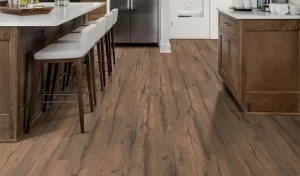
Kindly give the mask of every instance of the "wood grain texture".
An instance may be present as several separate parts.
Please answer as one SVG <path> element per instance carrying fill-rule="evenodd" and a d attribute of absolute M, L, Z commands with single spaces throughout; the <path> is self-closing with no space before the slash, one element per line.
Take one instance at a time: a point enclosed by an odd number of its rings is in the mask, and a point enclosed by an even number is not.
<path fill-rule="evenodd" d="M 5 27 L 1 27 L 0 30 L 0 41 L 9 41 L 10 37 L 10 32 L 9 28 Z"/>
<path fill-rule="evenodd" d="M 102 17 L 106 14 L 106 5 L 105 5 L 103 6 L 102 6 L 96 9 L 85 15 L 85 19 L 86 23 L 88 21 L 94 21 Z M 106 2 L 106 0 L 79 0 L 82 2 Z"/>
<path fill-rule="evenodd" d="M 300 29 L 299 26 L 300 20 L 240 20 L 234 19 L 220 12 L 219 29 L 220 33 L 219 42 L 219 71 L 220 75 L 224 81 L 224 83 L 245 111 L 252 114 L 291 114 L 300 115 L 299 97 L 300 93 L 299 77 L 300 73 L 299 60 L 300 57 L 299 52 L 300 45 L 299 34 Z"/>
<path fill-rule="evenodd" d="M 100 92 L 100 86 L 97 80 L 97 90 L 98 104 L 94 112 L 90 113 L 88 103 L 85 107 L 85 134 L 80 134 L 79 126 L 78 111 L 76 104 L 63 104 L 50 107 L 49 112 L 34 125 L 30 134 L 25 136 L 20 142 L 11 144 L 0 144 L 0 170 L 1 176 L 71 175 L 86 176 L 221 176 L 263 176 L 300 175 L 300 143 L 299 139 L 300 127 L 300 121 L 298 117 L 284 116 L 249 116 L 239 110 L 231 97 L 223 87 L 221 79 L 218 74 L 218 58 L 217 41 L 211 40 L 172 40 L 173 54 L 159 54 L 159 48 L 149 47 L 117 47 L 116 54 L 116 64 L 113 70 L 113 75 L 109 80 L 104 92 Z M 68 89 L 76 85 L 71 83 Z"/>
<path fill-rule="evenodd" d="M 0 132 L 0 142 L 15 142 L 21 138 L 23 134 L 24 117 L 27 115 L 27 106 L 29 102 L 29 98 L 30 94 L 32 77 L 31 70 L 32 65 L 33 53 L 54 42 L 58 38 L 73 30 L 77 26 L 83 23 L 83 16 L 57 27 L 42 28 L 40 27 L 23 28 L 13 27 L 0 27 L 0 51 L 1 55 L 0 62 L 0 115 L 1 119 Z M 35 116 L 32 121 L 34 121 L 39 116 Z M 37 110 L 38 114 L 40 114 L 40 110 Z M 39 109 L 36 105 L 37 109 Z"/>
<path fill-rule="evenodd" d="M 219 26 L 229 33 L 233 38 L 236 38 L 237 36 L 237 32 L 238 28 L 237 25 L 238 25 L 237 21 L 232 19 L 228 17 L 223 15 L 219 15 Z"/>

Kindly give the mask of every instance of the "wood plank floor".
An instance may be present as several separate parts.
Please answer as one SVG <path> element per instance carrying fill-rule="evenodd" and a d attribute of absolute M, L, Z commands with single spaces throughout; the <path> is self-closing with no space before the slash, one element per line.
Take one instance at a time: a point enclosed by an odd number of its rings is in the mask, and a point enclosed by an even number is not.
<path fill-rule="evenodd" d="M 300 175 L 300 118 L 287 116 L 247 116 L 242 113 L 223 86 L 222 82 L 217 72 L 217 42 L 212 40 L 180 40 L 172 42 L 173 54 L 160 54 L 158 47 L 130 47 L 117 49 L 117 63 L 105 92 L 98 91 L 99 100 L 95 112 L 90 113 L 87 105 L 85 111 L 86 134 L 79 134 L 78 110 L 76 104 L 66 104 L 52 107 L 50 112 L 38 120 L 29 135 L 25 136 L 20 142 L 12 144 L 0 144 L 0 176 L 7 176 L 40 176 L 44 175 L 63 176 L 157 176 L 285 176 Z"/>

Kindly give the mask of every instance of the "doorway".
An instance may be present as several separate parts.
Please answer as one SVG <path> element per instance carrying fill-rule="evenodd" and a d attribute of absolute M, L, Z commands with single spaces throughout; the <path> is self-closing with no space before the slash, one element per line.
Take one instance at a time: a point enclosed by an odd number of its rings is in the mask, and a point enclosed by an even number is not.
<path fill-rule="evenodd" d="M 209 0 L 170 0 L 171 5 L 170 9 L 171 13 L 171 39 L 207 39 L 210 37 L 210 7 Z"/>

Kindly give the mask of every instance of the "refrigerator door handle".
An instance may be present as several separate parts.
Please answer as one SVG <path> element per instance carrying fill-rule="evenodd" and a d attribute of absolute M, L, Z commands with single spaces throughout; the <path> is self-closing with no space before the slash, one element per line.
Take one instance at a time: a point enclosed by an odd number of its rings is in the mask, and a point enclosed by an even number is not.
<path fill-rule="evenodd" d="M 130 1 L 132 0 L 127 0 L 127 10 L 130 10 L 131 9 L 130 5 Z"/>
<path fill-rule="evenodd" d="M 130 7 L 131 5 L 131 10 L 134 10 L 133 5 L 133 0 L 130 0 L 131 4 Z"/>

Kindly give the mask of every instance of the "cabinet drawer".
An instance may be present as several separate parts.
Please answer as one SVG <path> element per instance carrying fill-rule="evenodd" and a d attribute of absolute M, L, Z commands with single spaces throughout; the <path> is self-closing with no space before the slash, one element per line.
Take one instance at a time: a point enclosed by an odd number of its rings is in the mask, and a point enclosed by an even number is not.
<path fill-rule="evenodd" d="M 233 20 L 225 16 L 221 15 L 218 17 L 220 18 L 219 21 L 219 27 L 221 28 L 230 34 L 230 36 L 235 38 L 237 35 L 237 25 L 236 21 Z"/>

